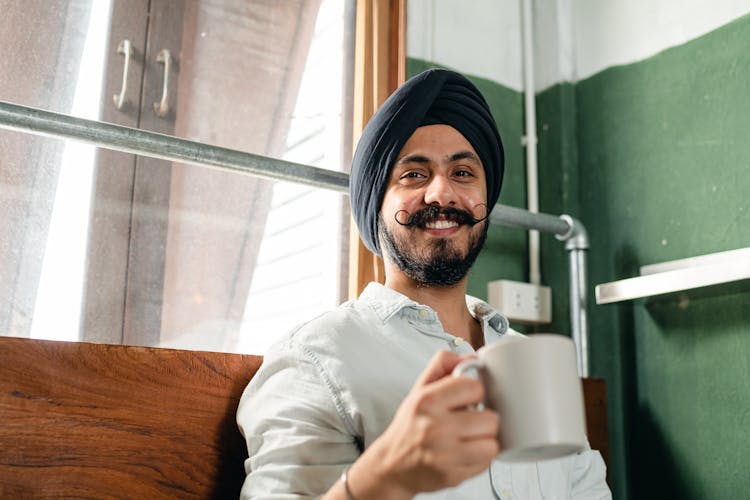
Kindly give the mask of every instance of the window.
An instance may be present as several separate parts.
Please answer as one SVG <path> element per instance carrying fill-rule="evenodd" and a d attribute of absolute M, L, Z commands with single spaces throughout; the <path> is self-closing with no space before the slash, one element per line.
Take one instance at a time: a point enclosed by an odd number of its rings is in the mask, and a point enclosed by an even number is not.
<path fill-rule="evenodd" d="M 0 202 L 8 215 L 0 244 L 0 278 L 10 285 L 0 298 L 0 331 L 10 335 L 261 353 L 275 336 L 345 299 L 348 212 L 342 195 L 327 191 L 93 148 L 66 141 L 41 138 L 0 130 L 0 141 L 6 159 L 0 167 Z M 295 2 L 201 1 L 69 1 L 45 14 L 46 2 L 0 1 L 4 17 L 0 46 L 12 55 L 0 81 L 1 100 L 163 132 L 203 142 L 338 170 L 349 156 L 350 105 L 353 4 L 344 0 L 299 0 Z M 166 86 L 170 111 L 162 117 L 152 111 Z M 113 95 L 120 93 L 124 79 L 129 89 L 127 103 L 121 110 L 113 107 Z M 125 50 L 117 51 L 126 38 L 133 44 L 128 73 L 124 74 Z M 171 52 L 171 68 L 159 56 L 163 49 Z M 36 58 L 22 57 L 32 43 Z"/>

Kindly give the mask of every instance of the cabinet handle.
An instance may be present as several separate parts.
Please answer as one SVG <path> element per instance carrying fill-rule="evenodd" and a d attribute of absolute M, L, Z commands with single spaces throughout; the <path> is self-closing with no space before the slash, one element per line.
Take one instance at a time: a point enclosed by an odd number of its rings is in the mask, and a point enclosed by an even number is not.
<path fill-rule="evenodd" d="M 115 107 L 117 110 L 121 110 L 127 101 L 126 97 L 127 87 L 127 78 L 128 76 L 130 59 L 133 52 L 131 42 L 127 39 L 120 41 L 116 52 L 125 56 L 121 90 L 119 94 L 112 95 Z"/>
<path fill-rule="evenodd" d="M 166 49 L 162 49 L 157 56 L 156 61 L 164 65 L 164 71 L 162 95 L 160 102 L 153 103 L 153 108 L 157 116 L 162 118 L 166 117 L 169 111 L 168 92 L 169 73 L 170 73 L 172 60 L 170 52 Z"/>

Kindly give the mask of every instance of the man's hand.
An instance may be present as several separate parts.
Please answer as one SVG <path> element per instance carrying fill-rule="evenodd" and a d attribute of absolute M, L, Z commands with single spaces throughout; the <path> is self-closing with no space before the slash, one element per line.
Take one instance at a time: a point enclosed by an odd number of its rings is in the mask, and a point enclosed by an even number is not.
<path fill-rule="evenodd" d="M 391 424 L 352 467 L 349 474 L 350 489 L 356 499 L 375 498 L 410 498 L 420 492 L 433 491 L 456 485 L 488 468 L 492 460 L 499 452 L 499 445 L 496 437 L 499 429 L 499 417 L 495 412 L 488 410 L 476 411 L 467 408 L 484 400 L 484 389 L 480 382 L 471 378 L 450 376 L 455 366 L 465 358 L 447 351 L 441 351 L 435 355 L 400 406 Z"/>

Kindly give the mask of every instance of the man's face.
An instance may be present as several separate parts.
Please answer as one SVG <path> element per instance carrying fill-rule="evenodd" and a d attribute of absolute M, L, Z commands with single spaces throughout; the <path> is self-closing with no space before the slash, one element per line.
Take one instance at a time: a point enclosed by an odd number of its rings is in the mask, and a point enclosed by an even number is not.
<path fill-rule="evenodd" d="M 463 279 L 476 258 L 486 237 L 488 225 L 485 219 L 488 214 L 485 173 L 481 162 L 473 147 L 458 131 L 447 125 L 431 125 L 418 128 L 402 148 L 392 170 L 384 196 L 379 217 L 378 230 L 383 252 L 401 271 L 419 284 L 430 286 L 451 286 Z"/>

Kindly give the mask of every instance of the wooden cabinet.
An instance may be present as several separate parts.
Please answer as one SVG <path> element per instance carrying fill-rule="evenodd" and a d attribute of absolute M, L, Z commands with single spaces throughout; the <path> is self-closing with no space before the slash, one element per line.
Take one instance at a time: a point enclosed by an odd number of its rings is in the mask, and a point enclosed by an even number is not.
<path fill-rule="evenodd" d="M 82 339 L 94 341 L 155 345 L 160 341 L 161 299 L 153 292 L 163 288 L 171 173 L 172 164 L 162 160 L 99 149 L 97 154 L 87 257 L 85 301 L 82 306 Z M 163 0 L 113 0 L 111 8 L 111 22 L 104 76 L 104 87 L 101 116 L 103 121 L 173 135 L 175 130 L 177 89 L 182 32 L 183 2 Z"/>

